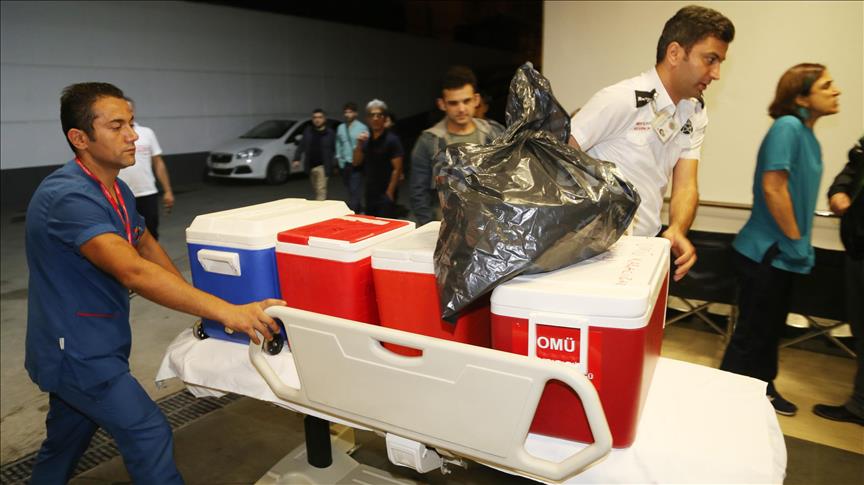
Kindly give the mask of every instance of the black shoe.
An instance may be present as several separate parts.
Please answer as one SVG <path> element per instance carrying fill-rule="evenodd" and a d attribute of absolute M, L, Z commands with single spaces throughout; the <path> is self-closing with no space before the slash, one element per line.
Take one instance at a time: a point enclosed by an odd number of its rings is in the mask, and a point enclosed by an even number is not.
<path fill-rule="evenodd" d="M 813 413 L 820 417 L 835 421 L 855 423 L 864 427 L 864 417 L 855 415 L 843 406 L 833 406 L 825 404 L 818 404 L 813 407 Z"/>
<path fill-rule="evenodd" d="M 794 403 L 790 402 L 781 396 L 772 383 L 769 383 L 766 392 L 767 397 L 778 414 L 786 416 L 794 416 L 797 412 L 798 408 Z"/>

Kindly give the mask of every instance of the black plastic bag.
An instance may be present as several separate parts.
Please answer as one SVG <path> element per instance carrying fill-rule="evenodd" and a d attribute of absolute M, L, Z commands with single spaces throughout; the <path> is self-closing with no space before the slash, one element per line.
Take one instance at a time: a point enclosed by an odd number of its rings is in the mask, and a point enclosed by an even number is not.
<path fill-rule="evenodd" d="M 507 106 L 507 130 L 489 145 L 453 144 L 440 152 L 436 161 L 441 168 L 437 180 L 443 216 L 434 258 L 442 318 L 452 320 L 464 308 L 499 285 L 519 275 L 551 271 L 585 260 L 605 251 L 624 233 L 636 212 L 640 199 L 633 186 L 621 176 L 614 164 L 594 159 L 583 152 L 567 145 L 570 127 L 569 115 L 553 96 L 548 80 L 527 63 L 518 69 L 511 83 Z"/>

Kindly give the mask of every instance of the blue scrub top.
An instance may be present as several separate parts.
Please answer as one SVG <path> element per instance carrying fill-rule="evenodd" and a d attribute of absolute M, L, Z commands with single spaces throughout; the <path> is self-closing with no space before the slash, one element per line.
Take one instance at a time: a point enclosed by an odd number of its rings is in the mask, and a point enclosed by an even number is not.
<path fill-rule="evenodd" d="M 25 366 L 31 378 L 44 391 L 54 391 L 61 381 L 77 383 L 80 388 L 86 389 L 106 381 L 129 370 L 128 362 L 131 346 L 128 290 L 113 277 L 99 269 L 81 255 L 80 247 L 95 236 L 110 232 L 127 239 L 125 225 L 102 191 L 97 181 L 91 178 L 72 160 L 43 180 L 30 201 L 26 216 L 26 252 L 29 269 L 28 308 Z M 137 244 L 144 231 L 144 218 L 138 214 L 134 196 L 126 184 L 118 178 L 118 183 L 131 220 L 133 244 Z"/>
<path fill-rule="evenodd" d="M 820 146 L 811 129 L 806 127 L 801 120 L 793 116 L 783 116 L 775 120 L 760 146 L 753 183 L 753 208 L 749 219 L 734 241 L 733 246 L 738 252 L 756 262 L 760 262 L 770 247 L 776 243 L 780 252 L 771 264 L 776 268 L 791 272 L 809 274 L 814 264 L 814 251 L 811 244 L 814 215 L 823 168 Z M 768 209 L 762 187 L 762 179 L 765 171 L 782 170 L 788 172 L 788 190 L 792 201 L 795 218 L 801 234 L 800 240 L 791 240 L 785 236 Z"/>

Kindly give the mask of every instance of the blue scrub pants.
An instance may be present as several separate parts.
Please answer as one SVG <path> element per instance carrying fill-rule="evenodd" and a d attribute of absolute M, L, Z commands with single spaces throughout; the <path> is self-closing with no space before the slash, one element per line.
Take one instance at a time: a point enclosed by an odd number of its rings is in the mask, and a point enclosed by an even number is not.
<path fill-rule="evenodd" d="M 32 485 L 53 484 L 64 484 L 68 482 L 81 456 L 86 450 L 97 428 L 102 427 L 114 438 L 131 478 L 136 485 L 151 484 L 182 484 L 183 482 L 174 462 L 172 432 L 164 415 L 136 380 L 127 372 L 86 391 L 65 383 L 49 395 L 50 408 L 46 419 L 47 437 L 43 443 L 34 463 L 31 481 Z"/>

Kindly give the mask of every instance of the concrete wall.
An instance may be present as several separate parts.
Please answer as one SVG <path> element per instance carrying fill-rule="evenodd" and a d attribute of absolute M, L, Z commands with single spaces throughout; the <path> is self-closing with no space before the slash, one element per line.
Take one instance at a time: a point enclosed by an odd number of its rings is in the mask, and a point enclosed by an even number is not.
<path fill-rule="evenodd" d="M 29 197 L 32 179 L 40 180 L 46 170 L 31 169 L 59 164 L 71 157 L 59 123 L 59 94 L 64 86 L 77 82 L 98 80 L 114 83 L 136 100 L 138 121 L 154 129 L 166 154 L 181 154 L 205 152 L 222 140 L 237 136 L 262 120 L 278 117 L 305 117 L 318 106 L 337 116 L 346 100 L 362 103 L 376 97 L 384 99 L 399 116 L 411 115 L 430 108 L 443 70 L 450 63 L 464 63 L 477 69 L 511 62 L 510 53 L 358 27 L 227 7 L 179 2 L 1 2 L 0 7 L 0 51 L 2 55 L 0 111 L 0 166 L 3 172 L 3 207 Z M 18 191 L 14 198 L 6 195 L 9 191 Z"/>

